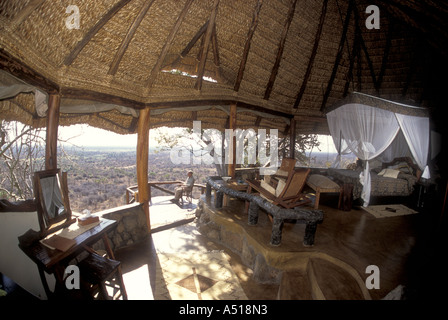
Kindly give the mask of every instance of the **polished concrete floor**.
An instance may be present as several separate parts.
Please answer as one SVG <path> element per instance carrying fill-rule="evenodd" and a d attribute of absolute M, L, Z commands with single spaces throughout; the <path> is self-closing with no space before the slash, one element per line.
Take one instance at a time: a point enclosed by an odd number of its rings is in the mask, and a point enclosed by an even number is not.
<path fill-rule="evenodd" d="M 438 218 L 437 213 L 426 212 L 406 216 L 378 219 L 358 207 L 346 212 L 335 209 L 334 198 L 323 198 L 321 208 L 325 213 L 324 221 L 317 229 L 315 245 L 311 248 L 303 248 L 300 239 L 303 225 L 286 224 L 281 247 L 269 248 L 280 253 L 297 252 L 320 252 L 349 264 L 356 270 L 362 279 L 367 279 L 366 266 L 377 265 L 380 272 L 380 288 L 368 290 L 372 299 L 381 299 L 400 285 L 406 287 L 405 298 L 414 299 L 437 297 L 438 279 L 431 273 L 441 271 L 440 256 L 433 251 L 439 246 L 438 239 L 433 232 L 433 220 Z M 310 295 L 289 292 L 300 284 L 301 279 L 293 272 L 285 272 L 281 284 L 261 284 L 252 279 L 253 271 L 243 263 L 239 255 L 228 249 L 225 244 L 210 240 L 198 231 L 194 214 L 196 204 L 180 207 L 170 202 L 167 197 L 154 198 L 151 210 L 152 233 L 145 242 L 117 251 L 116 258 L 122 261 L 125 284 L 130 299 L 153 299 L 153 292 L 155 284 L 155 268 L 157 261 L 157 253 L 195 252 L 199 254 L 215 250 L 223 250 L 249 299 L 313 299 Z M 327 297 L 341 299 L 340 295 L 330 295 L 336 291 L 344 292 L 335 283 L 338 279 L 337 271 L 330 275 L 325 263 L 316 263 L 317 259 L 314 263 L 315 278 L 330 284 L 327 288 Z M 250 232 L 254 233 L 264 245 L 268 246 L 270 230 L 269 225 L 260 222 L 256 229 L 252 228 Z M 227 214 L 229 218 L 237 216 L 234 212 L 242 212 L 243 203 L 236 200 L 227 209 L 221 210 L 219 214 Z M 359 299 L 358 295 L 348 292 L 345 299 Z M 246 220 L 240 216 L 237 220 L 243 225 Z"/>

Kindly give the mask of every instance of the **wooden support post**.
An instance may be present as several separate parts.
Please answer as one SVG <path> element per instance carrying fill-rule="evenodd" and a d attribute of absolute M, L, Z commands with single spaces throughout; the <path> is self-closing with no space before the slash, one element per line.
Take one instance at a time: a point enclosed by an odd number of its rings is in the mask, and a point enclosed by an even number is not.
<path fill-rule="evenodd" d="M 46 138 L 45 161 L 45 169 L 48 170 L 57 168 L 57 150 L 58 132 L 59 118 L 60 96 L 57 94 L 50 94 L 48 104 L 47 119 Z"/>
<path fill-rule="evenodd" d="M 293 119 L 291 119 L 290 132 L 290 153 L 289 155 L 291 159 L 294 159 L 295 155 L 295 149 L 296 125 L 296 121 L 293 117 Z"/>
<path fill-rule="evenodd" d="M 236 156 L 236 138 L 234 132 L 236 129 L 236 122 L 237 112 L 236 103 L 232 103 L 230 106 L 230 112 L 229 127 L 232 131 L 232 138 L 231 136 L 232 141 L 230 150 L 231 152 L 232 161 L 229 161 L 228 168 L 228 175 L 232 177 L 232 179 L 235 178 Z"/>
<path fill-rule="evenodd" d="M 149 203 L 148 169 L 149 138 L 150 120 L 150 111 L 149 107 L 144 109 L 140 110 L 140 114 L 138 122 L 137 137 L 137 157 L 136 161 L 137 169 L 138 197 L 138 201 L 143 204 L 144 209 L 147 222 L 147 227 L 150 232 L 151 230 L 150 220 Z"/>

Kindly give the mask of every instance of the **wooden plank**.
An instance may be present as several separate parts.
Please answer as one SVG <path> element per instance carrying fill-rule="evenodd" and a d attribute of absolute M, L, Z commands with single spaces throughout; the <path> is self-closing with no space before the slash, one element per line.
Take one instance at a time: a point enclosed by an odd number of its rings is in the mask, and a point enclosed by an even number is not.
<path fill-rule="evenodd" d="M 343 27 L 343 32 L 339 44 L 338 50 L 335 61 L 330 79 L 326 89 L 320 109 L 320 111 L 324 111 L 329 95 L 331 91 L 334 80 L 339 66 L 340 60 L 341 60 L 347 33 L 351 15 L 353 7 L 353 0 L 350 0 L 349 3 Z"/>
<path fill-rule="evenodd" d="M 266 100 L 268 100 L 272 91 L 273 86 L 279 70 L 280 64 L 284 49 L 286 38 L 292 21 L 294 16 L 297 0 L 293 0 L 290 6 L 283 30 L 281 36 L 277 51 L 276 59 L 272 69 L 270 77 L 265 91 L 264 98 Z"/>
<path fill-rule="evenodd" d="M 203 76 L 204 74 L 208 51 L 212 36 L 216 18 L 217 10 L 219 4 L 219 0 L 214 0 L 214 5 L 210 17 L 207 29 L 204 36 L 204 44 L 201 53 L 201 59 L 199 63 L 198 70 L 197 80 L 195 86 L 195 90 L 201 90 L 202 86 Z"/>
<path fill-rule="evenodd" d="M 149 207 L 149 197 L 148 174 L 148 166 L 149 144 L 150 115 L 150 108 L 146 108 L 142 110 L 141 109 L 138 123 L 137 136 L 137 160 L 136 158 L 137 175 L 138 191 L 139 189 L 138 198 L 139 202 L 143 204 L 143 209 L 144 207 L 147 223 L 147 227 L 150 232 L 151 229 Z"/>
<path fill-rule="evenodd" d="M 45 170 L 57 169 L 57 149 L 58 133 L 59 119 L 60 99 L 60 95 L 54 94 L 50 94 L 48 102 L 47 120 L 46 137 L 45 160 Z"/>
<path fill-rule="evenodd" d="M 187 0 L 182 10 L 165 42 L 158 59 L 156 63 L 153 67 L 151 71 L 149 79 L 147 81 L 146 85 L 149 89 L 153 84 L 160 70 L 165 58 L 178 31 L 184 19 L 188 12 L 189 8 L 194 0 Z"/>
<path fill-rule="evenodd" d="M 113 76 L 117 72 L 118 68 L 123 56 L 127 49 L 129 44 L 142 21 L 152 4 L 153 4 L 154 0 L 150 1 L 146 1 L 142 7 L 140 11 L 133 22 L 129 28 L 127 33 L 122 42 L 114 57 L 109 69 L 108 74 Z"/>
<path fill-rule="evenodd" d="M 241 61 L 240 62 L 239 70 L 237 76 L 234 87 L 234 90 L 237 91 L 239 90 L 241 82 L 243 77 L 246 64 L 251 44 L 251 41 L 258 24 L 259 13 L 263 2 L 263 0 L 258 0 L 254 11 L 252 20 L 250 28 L 249 28 Z"/>
<path fill-rule="evenodd" d="M 68 55 L 64 58 L 64 64 L 68 66 L 72 64 L 72 63 L 76 58 L 85 46 L 110 19 L 122 8 L 132 0 L 121 0 L 114 5 L 86 34 L 77 44 Z"/>
<path fill-rule="evenodd" d="M 314 43 L 312 51 L 303 80 L 302 84 L 296 98 L 293 108 L 297 109 L 303 96 L 305 90 L 307 85 L 308 79 L 309 79 L 314 62 L 315 57 L 317 53 L 318 46 L 320 42 L 320 39 L 323 27 L 323 22 L 324 24 L 327 8 L 328 0 L 324 0 L 322 6 L 320 18 L 318 27 L 316 31 Z"/>

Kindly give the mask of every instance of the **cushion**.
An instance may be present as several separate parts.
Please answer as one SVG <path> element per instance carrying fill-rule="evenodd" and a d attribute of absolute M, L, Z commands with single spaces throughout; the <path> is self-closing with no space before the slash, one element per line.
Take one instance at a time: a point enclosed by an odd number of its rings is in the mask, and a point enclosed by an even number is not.
<path fill-rule="evenodd" d="M 266 189 L 269 192 L 274 195 L 275 195 L 276 191 L 276 189 L 268 183 L 263 180 L 261 180 L 260 184 L 262 188 Z"/>
<path fill-rule="evenodd" d="M 286 181 L 283 179 L 278 179 L 278 182 L 277 187 L 275 193 L 276 196 L 278 197 L 280 195 L 284 188 L 286 184 Z"/>
<path fill-rule="evenodd" d="M 328 189 L 339 189 L 340 187 L 338 184 L 327 177 L 319 174 L 313 174 L 308 177 L 307 181 L 308 185 L 314 189 L 320 188 L 321 190 Z"/>
<path fill-rule="evenodd" d="M 397 179 L 398 175 L 400 172 L 399 170 L 391 169 L 383 169 L 377 174 L 380 176 L 391 178 Z"/>
<path fill-rule="evenodd" d="M 279 168 L 275 174 L 278 175 L 286 177 L 288 176 L 288 172 L 284 170 L 280 169 Z"/>

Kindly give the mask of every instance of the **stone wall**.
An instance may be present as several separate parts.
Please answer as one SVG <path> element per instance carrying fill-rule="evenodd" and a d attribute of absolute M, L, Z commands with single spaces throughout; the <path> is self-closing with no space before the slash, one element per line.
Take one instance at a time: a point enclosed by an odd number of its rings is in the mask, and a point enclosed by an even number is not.
<path fill-rule="evenodd" d="M 149 232 L 147 226 L 145 213 L 142 204 L 135 203 L 133 204 L 125 205 L 120 207 L 109 209 L 94 214 L 100 217 L 117 221 L 118 223 L 117 227 L 112 231 L 107 234 L 113 251 L 117 250 L 117 249 L 129 246 L 142 241 L 148 236 Z M 94 249 L 104 249 L 102 241 L 99 241 L 94 247 Z"/>

